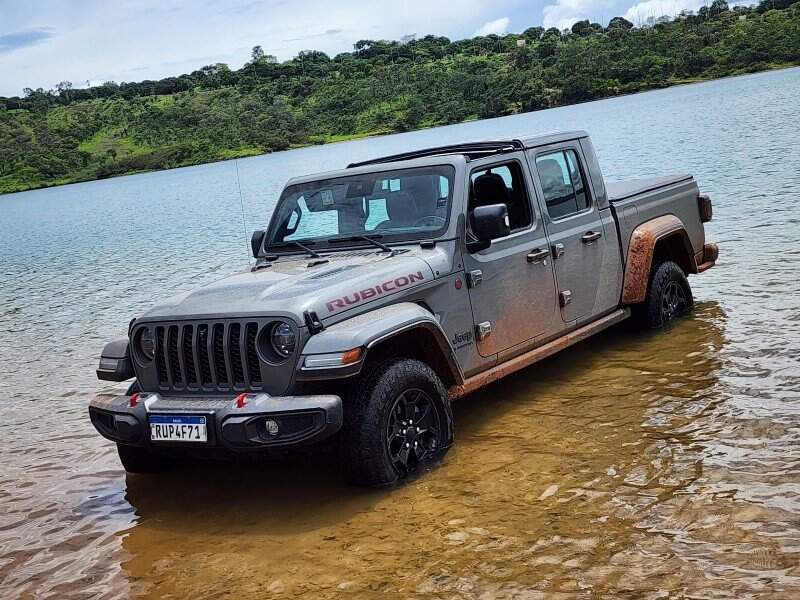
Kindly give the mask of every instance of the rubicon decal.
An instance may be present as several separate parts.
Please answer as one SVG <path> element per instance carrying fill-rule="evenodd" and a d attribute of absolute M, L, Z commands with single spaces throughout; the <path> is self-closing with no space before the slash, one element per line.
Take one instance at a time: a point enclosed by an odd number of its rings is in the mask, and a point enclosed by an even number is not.
<path fill-rule="evenodd" d="M 326 302 L 327 310 L 332 313 L 349 307 L 384 294 L 391 293 L 396 290 L 410 285 L 416 282 L 424 281 L 425 277 L 421 271 L 414 273 L 410 273 L 361 290 Z"/>

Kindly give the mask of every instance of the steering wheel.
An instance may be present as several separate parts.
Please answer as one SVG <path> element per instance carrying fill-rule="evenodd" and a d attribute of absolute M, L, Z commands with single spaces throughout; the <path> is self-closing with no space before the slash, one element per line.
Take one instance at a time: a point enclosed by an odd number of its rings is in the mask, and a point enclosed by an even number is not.
<path fill-rule="evenodd" d="M 446 219 L 440 216 L 436 215 L 426 215 L 413 223 L 412 227 L 418 227 L 427 225 L 436 226 L 436 225 L 440 226 L 445 224 Z"/>

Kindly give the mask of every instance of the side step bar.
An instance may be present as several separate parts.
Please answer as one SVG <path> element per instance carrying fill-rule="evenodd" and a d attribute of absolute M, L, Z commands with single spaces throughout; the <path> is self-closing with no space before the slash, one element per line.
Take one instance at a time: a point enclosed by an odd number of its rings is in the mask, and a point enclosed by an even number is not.
<path fill-rule="evenodd" d="M 624 307 L 599 319 L 570 332 L 552 341 L 466 379 L 462 384 L 453 386 L 448 389 L 448 396 L 451 401 L 459 398 L 552 355 L 628 318 L 630 314 L 630 308 Z"/>

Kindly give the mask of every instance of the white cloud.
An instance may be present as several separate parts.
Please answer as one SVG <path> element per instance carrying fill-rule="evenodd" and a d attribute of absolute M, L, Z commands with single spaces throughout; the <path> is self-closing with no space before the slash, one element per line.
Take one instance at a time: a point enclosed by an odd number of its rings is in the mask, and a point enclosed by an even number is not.
<path fill-rule="evenodd" d="M 701 6 L 711 3 L 701 0 L 645 0 L 634 5 L 628 9 L 624 16 L 636 25 L 640 25 L 646 22 L 648 18 L 652 17 L 656 19 L 664 15 L 674 17 L 684 10 L 697 11 Z"/>
<path fill-rule="evenodd" d="M 473 36 L 483 36 L 495 34 L 496 35 L 504 35 L 507 31 L 511 20 L 507 17 L 503 17 L 501 18 L 487 22 L 474 32 Z"/>
<path fill-rule="evenodd" d="M 610 8 L 614 3 L 610 0 L 557 0 L 555 4 L 548 5 L 543 8 L 543 26 L 546 28 L 555 27 L 561 30 L 571 27 L 575 22 L 587 19 L 591 21 L 597 21 L 601 20 L 604 10 Z"/>
<path fill-rule="evenodd" d="M 426 0 L 405 0 L 401 2 L 366 2 L 358 0 L 205 0 L 201 3 L 190 0 L 146 0 L 111 2 L 103 0 L 19 2 L 0 0 L 0 36 L 50 27 L 55 35 L 38 43 L 0 54 L 0 95 L 20 94 L 24 87 L 49 87 L 66 78 L 78 85 L 90 81 L 141 81 L 189 72 L 210 63 L 225 62 L 238 69 L 247 60 L 254 45 L 261 45 L 266 53 L 285 60 L 306 49 L 322 50 L 332 56 L 339 52 L 352 50 L 352 44 L 361 39 L 398 39 L 407 34 L 437 34 L 459 39 L 497 14 L 511 14 L 523 0 L 449 0 L 445 3 Z"/>

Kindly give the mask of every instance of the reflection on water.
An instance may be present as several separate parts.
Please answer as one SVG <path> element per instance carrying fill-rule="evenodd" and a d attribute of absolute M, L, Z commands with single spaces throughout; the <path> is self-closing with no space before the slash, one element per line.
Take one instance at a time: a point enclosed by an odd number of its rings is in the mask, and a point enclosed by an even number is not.
<path fill-rule="evenodd" d="M 735 514 L 728 495 L 697 495 L 692 502 L 715 503 L 713 522 L 696 522 L 685 491 L 703 477 L 702 458 L 707 449 L 697 431 L 699 420 L 708 420 L 719 401 L 709 390 L 717 385 L 721 362 L 718 353 L 724 344 L 724 316 L 717 303 L 705 303 L 667 334 L 636 334 L 620 328 L 456 404 L 459 445 L 437 472 L 405 488 L 374 492 L 343 488 L 324 461 L 286 468 L 195 471 L 154 481 L 128 477 L 128 498 L 140 519 L 122 543 L 132 559 L 123 565 L 130 581 L 142 581 L 142 593 L 223 592 L 234 583 L 239 591 L 256 595 L 276 587 L 291 595 L 336 596 L 339 591 L 461 594 L 477 597 L 513 596 L 527 590 L 573 594 L 581 590 L 646 589 L 680 582 L 692 566 L 691 544 L 717 526 L 736 540 Z M 719 547 L 719 562 L 730 563 L 726 547 Z"/>
<path fill-rule="evenodd" d="M 84 411 L 87 397 L 97 389 L 92 370 L 102 340 L 123 332 L 128 317 L 170 289 L 234 268 L 244 252 L 217 200 L 195 206 L 204 224 L 193 229 L 178 217 L 201 183 L 219 178 L 220 165 L 26 194 L 0 199 L 0 221 L 16 223 L 0 240 L 6 271 L 0 274 L 0 451 L 0 598 L 333 597 L 533 598 L 787 598 L 800 596 L 800 293 L 800 253 L 794 240 L 800 218 L 800 156 L 790 151 L 781 166 L 770 157 L 769 147 L 792 147 L 800 69 L 677 89 L 495 121 L 492 127 L 536 130 L 567 117 L 592 131 L 611 174 L 658 172 L 665 155 L 654 144 L 670 148 L 679 163 L 684 150 L 704 144 L 692 167 L 716 203 L 711 235 L 722 246 L 722 263 L 692 282 L 698 302 L 694 311 L 666 332 L 643 333 L 619 327 L 454 404 L 457 444 L 437 470 L 402 488 L 377 491 L 354 490 L 340 482 L 335 457 L 324 454 L 264 465 L 192 467 L 156 477 L 124 476 L 111 446 L 93 432 Z M 69 194 L 107 188 L 120 192 L 145 185 L 160 201 L 134 196 L 108 199 L 116 205 L 100 221 Z M 136 202 L 144 203 L 182 242 L 168 241 L 137 224 Z M 299 172 L 319 167 L 302 163 L 303 151 L 264 158 Z M 754 104 L 772 107 L 761 116 L 770 128 L 743 127 Z M 674 119 L 666 109 L 707 113 L 705 124 Z M 478 123 L 423 134 L 467 138 Z M 630 137 L 629 122 L 648 123 L 648 140 Z M 332 155 L 359 145 L 309 149 L 323 157 Z M 364 143 L 388 146 L 408 138 L 398 136 Z M 27 249 L 44 246 L 49 256 L 26 256 Z M 649 122 L 654 105 L 662 107 L 659 120 Z M 32 230 L 41 244 L 23 245 Z M 221 183 L 202 192 L 224 195 Z M 86 198 L 96 212 L 104 198 Z M 279 185 L 266 175 L 262 187 Z M 714 100 L 724 109 L 707 111 Z"/>

